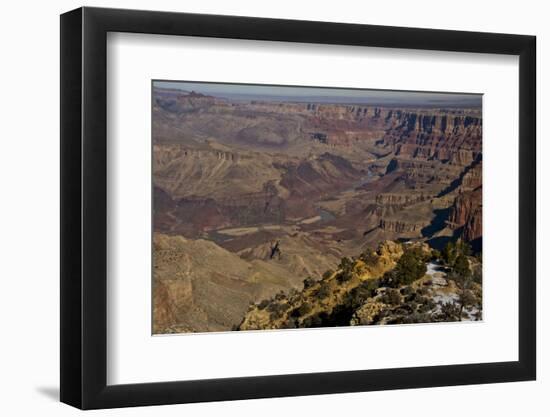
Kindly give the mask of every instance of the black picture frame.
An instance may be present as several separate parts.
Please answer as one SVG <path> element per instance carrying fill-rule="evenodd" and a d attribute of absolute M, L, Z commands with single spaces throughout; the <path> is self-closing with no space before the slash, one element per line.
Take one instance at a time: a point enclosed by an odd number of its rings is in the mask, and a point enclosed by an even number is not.
<path fill-rule="evenodd" d="M 96 8 L 85 7 L 63 14 L 61 18 L 61 356 L 61 401 L 82 409 L 90 409 L 290 396 L 534 380 L 536 376 L 536 191 L 536 38 L 531 36 L 272 19 Z M 122 32 L 328 44 L 517 55 L 519 59 L 519 294 L 519 361 L 507 362 L 265 376 L 107 386 L 107 261 L 107 182 L 106 41 L 108 32 Z"/>

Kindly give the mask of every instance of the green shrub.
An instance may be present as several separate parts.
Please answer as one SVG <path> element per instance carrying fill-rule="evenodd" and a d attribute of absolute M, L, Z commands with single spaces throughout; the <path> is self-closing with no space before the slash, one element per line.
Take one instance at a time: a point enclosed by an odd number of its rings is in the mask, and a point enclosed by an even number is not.
<path fill-rule="evenodd" d="M 353 276 L 351 272 L 347 271 L 342 271 L 338 273 L 336 277 L 338 282 L 341 283 L 349 281 Z"/>
<path fill-rule="evenodd" d="M 468 259 L 465 255 L 461 254 L 460 255 L 456 257 L 455 261 L 452 268 L 454 273 L 466 279 L 470 278 L 472 274 L 470 268 Z"/>
<path fill-rule="evenodd" d="M 482 283 L 482 272 L 481 268 L 477 268 L 474 272 L 472 278 L 473 281 L 481 285 Z"/>
<path fill-rule="evenodd" d="M 304 302 L 298 309 L 298 313 L 302 316 L 303 316 L 309 313 L 311 310 L 312 309 L 310 304 L 306 302 Z"/>
<path fill-rule="evenodd" d="M 460 295 L 459 297 L 459 301 L 463 309 L 465 307 L 470 307 L 476 304 L 478 300 L 473 291 L 469 290 L 463 290 Z"/>
<path fill-rule="evenodd" d="M 347 272 L 351 272 L 353 268 L 354 264 L 354 263 L 351 259 L 347 257 L 343 257 L 340 262 L 338 266 L 338 269 L 340 269 L 343 271 Z"/>
<path fill-rule="evenodd" d="M 471 246 L 467 243 L 459 239 L 455 242 L 448 242 L 445 247 L 442 253 L 442 259 L 450 266 L 454 265 L 457 258 L 461 255 L 470 256 L 472 251 Z"/>
<path fill-rule="evenodd" d="M 376 279 L 372 279 L 363 282 L 354 288 L 345 295 L 343 299 L 343 303 L 348 307 L 353 310 L 355 310 L 364 304 L 367 300 L 369 298 L 373 296 L 376 289 L 379 288 L 380 281 Z"/>
<path fill-rule="evenodd" d="M 413 293 L 414 293 L 414 289 L 410 286 L 405 286 L 400 289 L 400 293 L 405 296 L 407 296 Z"/>
<path fill-rule="evenodd" d="M 442 321 L 458 321 L 460 318 L 460 306 L 459 306 L 453 302 L 448 302 L 450 303 L 443 303 L 441 306 L 441 312 L 440 314 Z"/>
<path fill-rule="evenodd" d="M 290 318 L 292 319 L 287 320 L 281 324 L 280 328 L 283 329 L 293 329 L 298 327 L 297 322 L 294 320 L 296 319 Z"/>
<path fill-rule="evenodd" d="M 282 317 L 283 313 L 287 310 L 289 306 L 287 302 L 283 303 L 271 302 L 268 306 L 266 310 L 271 313 L 270 314 L 270 319 L 273 320 Z"/>
<path fill-rule="evenodd" d="M 306 289 L 311 287 L 315 284 L 315 280 L 313 278 L 309 277 L 307 277 L 307 278 L 303 280 L 303 285 L 305 290 Z"/>
<path fill-rule="evenodd" d="M 419 305 L 417 309 L 419 313 L 425 313 L 431 310 L 431 309 L 428 303 Z"/>
<path fill-rule="evenodd" d="M 366 264 L 372 266 L 376 265 L 378 261 L 378 255 L 373 251 L 369 249 L 368 249 L 359 256 L 359 259 L 363 261 Z"/>
<path fill-rule="evenodd" d="M 286 297 L 285 293 L 282 290 L 275 295 L 275 300 L 279 300 L 278 301 L 285 299 Z"/>
<path fill-rule="evenodd" d="M 424 255 L 420 249 L 416 248 L 411 248 L 406 250 L 398 261 L 394 270 L 395 275 L 395 279 L 398 285 L 410 285 L 411 283 L 424 276 L 427 270 L 425 262 Z"/>
<path fill-rule="evenodd" d="M 386 304 L 393 305 L 397 305 L 401 304 L 402 300 L 398 290 L 393 289 L 389 288 L 381 298 L 381 301 Z"/>
<path fill-rule="evenodd" d="M 416 293 L 420 295 L 424 295 L 424 296 L 429 294 L 429 290 L 428 289 L 424 287 L 421 287 L 416 290 Z"/>
<path fill-rule="evenodd" d="M 413 313 L 403 318 L 403 324 L 426 323 L 431 322 L 431 319 L 429 315 L 420 313 Z"/>
<path fill-rule="evenodd" d="M 315 295 L 319 298 L 322 299 L 328 297 L 331 293 L 330 286 L 325 282 L 321 282 L 321 284 L 317 290 Z"/>
<path fill-rule="evenodd" d="M 397 279 L 397 274 L 395 270 L 393 270 L 386 272 L 380 279 L 380 287 L 395 287 L 399 286 L 399 283 Z"/>
<path fill-rule="evenodd" d="M 306 318 L 306 319 L 302 321 L 302 327 L 307 328 L 319 327 L 323 325 L 323 320 L 317 315 L 313 315 L 315 316 L 310 316 Z"/>
<path fill-rule="evenodd" d="M 332 270 L 328 270 L 324 272 L 322 276 L 323 279 L 327 279 L 331 277 L 333 273 L 333 271 Z"/>

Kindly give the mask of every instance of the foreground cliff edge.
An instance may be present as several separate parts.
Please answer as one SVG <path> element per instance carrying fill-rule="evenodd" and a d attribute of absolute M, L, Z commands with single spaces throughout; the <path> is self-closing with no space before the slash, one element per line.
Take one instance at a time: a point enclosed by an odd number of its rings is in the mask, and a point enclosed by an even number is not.
<path fill-rule="evenodd" d="M 459 240 L 446 246 L 441 253 L 425 243 L 401 243 L 386 241 L 380 244 L 376 251 L 368 250 L 356 258 L 342 258 L 336 271 L 327 270 L 319 279 L 309 277 L 304 280 L 300 289 L 278 292 L 275 296 L 245 305 L 245 299 L 232 299 L 228 305 L 235 307 L 241 303 L 242 319 L 227 329 L 228 324 L 206 330 L 264 330 L 345 326 L 401 324 L 482 320 L 481 260 L 479 256 L 473 257 L 469 245 Z M 177 324 L 157 326 L 155 333 L 201 332 L 205 330 Z M 258 276 L 240 282 L 238 293 L 254 297 L 254 283 Z M 219 312 L 229 321 L 238 317 L 222 303 Z M 177 321 L 177 311 L 167 312 L 166 308 L 156 313 L 161 317 L 172 314 L 165 323 Z M 186 310 L 182 316 L 186 318 L 198 313 Z M 157 306 L 170 304 L 166 299 Z M 215 319 L 211 318 L 207 322 L 214 323 Z M 163 296 L 170 296 L 168 291 Z"/>
<path fill-rule="evenodd" d="M 469 256 L 470 248 L 461 242 L 448 246 L 443 255 L 422 242 L 403 244 L 387 241 L 381 244 L 377 251 L 368 251 L 355 259 L 343 258 L 336 271 L 329 271 L 317 282 L 309 278 L 304 281 L 303 291 L 293 291 L 288 294 L 280 293 L 271 299 L 252 305 L 237 329 L 244 330 L 346 326 L 382 324 L 400 324 L 478 320 L 482 319 L 481 278 L 481 265 L 476 258 Z"/>

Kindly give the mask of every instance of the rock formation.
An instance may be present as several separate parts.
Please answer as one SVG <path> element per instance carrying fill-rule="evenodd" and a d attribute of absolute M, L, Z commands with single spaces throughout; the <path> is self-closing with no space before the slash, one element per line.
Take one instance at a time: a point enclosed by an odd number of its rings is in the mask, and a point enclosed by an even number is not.
<path fill-rule="evenodd" d="M 241 323 L 246 312 L 251 324 L 242 323 L 241 327 L 280 326 L 282 321 L 264 320 L 272 314 L 254 305 L 277 296 L 294 307 L 293 297 L 312 298 L 314 293 L 329 291 L 333 303 L 339 303 L 354 285 L 389 271 L 396 265 L 392 250 L 404 250 L 399 244 L 386 243 L 379 248 L 379 264 L 362 266 L 359 255 L 385 241 L 409 241 L 442 249 L 446 243 L 459 238 L 471 244 L 476 252 L 481 251 L 482 225 L 482 121 L 480 108 L 441 108 L 392 106 L 220 98 L 191 91 L 155 88 L 153 92 L 152 123 L 153 216 L 154 228 L 154 329 L 156 333 L 214 331 L 228 330 Z M 382 292 L 368 305 L 357 306 L 347 323 L 359 324 L 380 322 L 380 311 L 389 311 Z M 357 270 L 346 284 L 322 277 L 327 270 L 335 271 L 342 256 L 355 257 Z M 320 303 L 308 303 L 293 319 L 313 317 L 306 309 L 330 315 Z M 310 277 L 309 286 L 302 290 L 302 281 Z M 272 256 L 274 244 L 277 248 L 276 256 Z"/>
<path fill-rule="evenodd" d="M 305 279 L 302 291 L 292 291 L 288 294 L 280 293 L 271 298 L 251 304 L 237 330 L 256 330 L 382 324 L 395 324 L 480 319 L 481 305 L 481 286 L 474 282 L 470 284 L 471 300 L 468 305 L 460 307 L 462 290 L 442 268 L 428 270 L 408 284 L 391 285 L 391 277 L 398 267 L 398 263 L 406 251 L 416 251 L 422 262 L 430 263 L 430 269 L 438 265 L 429 261 L 433 256 L 432 250 L 425 244 L 402 245 L 387 241 L 380 244 L 376 252 L 369 252 L 352 261 L 342 262 L 336 271 L 328 273 L 317 283 Z M 477 268 L 476 260 L 472 260 L 473 268 Z"/>

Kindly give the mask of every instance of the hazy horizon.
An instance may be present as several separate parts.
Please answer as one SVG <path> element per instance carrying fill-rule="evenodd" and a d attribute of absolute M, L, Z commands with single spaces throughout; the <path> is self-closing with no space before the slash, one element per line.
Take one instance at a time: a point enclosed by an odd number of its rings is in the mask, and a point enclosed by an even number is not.
<path fill-rule="evenodd" d="M 309 102 L 347 104 L 416 106 L 457 107 L 482 107 L 482 94 L 469 93 L 425 92 L 365 89 L 354 89 L 323 87 L 281 86 L 199 82 L 171 81 L 158 81 L 154 80 L 152 85 L 156 88 L 176 89 L 188 92 L 192 91 L 203 94 L 231 100 L 255 100 Z"/>

